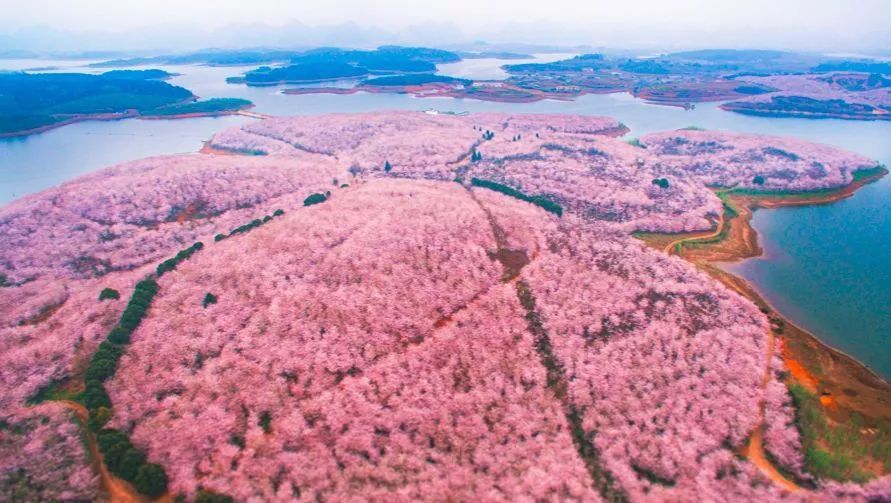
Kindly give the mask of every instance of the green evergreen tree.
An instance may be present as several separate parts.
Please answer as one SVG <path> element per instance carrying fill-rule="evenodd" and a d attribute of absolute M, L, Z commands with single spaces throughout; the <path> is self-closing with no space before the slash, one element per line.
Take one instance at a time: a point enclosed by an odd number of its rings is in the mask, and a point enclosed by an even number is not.
<path fill-rule="evenodd" d="M 149 463 L 141 466 L 133 481 L 134 487 L 142 494 L 152 497 L 158 497 L 165 493 L 167 489 L 168 479 L 164 470 L 159 464 Z"/>
<path fill-rule="evenodd" d="M 99 299 L 100 301 L 108 299 L 115 300 L 119 299 L 120 295 L 118 291 L 114 289 L 110 288 L 104 288 L 99 295 Z"/>

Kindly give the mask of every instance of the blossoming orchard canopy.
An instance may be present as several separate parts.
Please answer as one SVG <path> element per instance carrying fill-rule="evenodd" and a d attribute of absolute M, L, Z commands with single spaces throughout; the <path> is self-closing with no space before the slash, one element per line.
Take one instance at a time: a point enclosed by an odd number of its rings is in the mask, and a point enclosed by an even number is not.
<path fill-rule="evenodd" d="M 270 119 L 218 133 L 203 154 L 157 157 L 118 165 L 16 202 L 0 210 L 0 271 L 10 288 L 0 288 L 0 407 L 7 423 L 35 432 L 32 443 L 13 435 L 0 438 L 0 468 L 11 471 L 26 466 L 49 485 L 68 479 L 70 492 L 46 493 L 55 499 L 96 497 L 84 470 L 86 455 L 61 409 L 49 403 L 32 410 L 24 404 L 50 386 L 77 374 L 124 313 L 124 301 L 97 298 L 105 288 L 128 294 L 150 276 L 152 288 L 104 386 L 112 411 L 103 427 L 118 429 L 167 475 L 169 493 L 193 496 L 201 489 L 228 494 L 236 500 L 351 499 L 486 499 L 777 500 L 790 495 L 735 451 L 762 425 L 764 450 L 787 472 L 803 477 L 800 441 L 788 392 L 777 376 L 783 364 L 769 352 L 769 321 L 753 304 L 681 259 L 646 248 L 629 234 L 641 230 L 676 232 L 711 229 L 723 208 L 710 186 L 798 190 L 839 187 L 876 162 L 835 148 L 794 140 L 706 131 L 675 131 L 644 136 L 637 147 L 617 138 L 627 130 L 618 121 L 601 117 L 487 114 L 454 116 L 404 112 Z M 882 493 L 881 480 L 872 486 L 821 485 L 814 494 L 830 499 Z"/>

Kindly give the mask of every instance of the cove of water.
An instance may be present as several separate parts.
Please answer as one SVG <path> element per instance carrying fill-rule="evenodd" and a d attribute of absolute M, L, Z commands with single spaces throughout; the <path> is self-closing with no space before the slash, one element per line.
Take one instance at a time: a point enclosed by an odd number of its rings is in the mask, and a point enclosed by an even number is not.
<path fill-rule="evenodd" d="M 830 205 L 756 211 L 753 222 L 766 256 L 727 267 L 751 282 L 782 314 L 832 346 L 844 351 L 891 380 L 891 176 L 860 189 L 852 198 Z M 518 113 L 558 113 L 613 116 L 628 126 L 632 136 L 690 126 L 741 132 L 791 136 L 843 147 L 891 166 L 891 121 L 873 122 L 752 117 L 721 111 L 716 104 L 700 104 L 694 110 L 652 105 L 625 94 L 587 95 L 573 101 L 544 101 L 527 104 L 498 103 L 448 98 L 415 98 L 410 96 L 359 93 L 350 95 L 283 95 L 280 87 L 251 87 L 227 84 L 224 78 L 238 75 L 252 67 L 154 66 L 179 74 L 169 82 L 186 87 L 201 97 L 242 97 L 255 102 L 255 111 L 272 115 L 306 115 L 335 112 L 356 112 L 389 110 L 498 111 Z M 0 205 L 114 163 L 155 155 L 197 151 L 214 132 L 252 120 L 244 117 L 229 117 L 158 121 L 128 120 L 113 122 L 84 122 L 24 138 L 0 140 Z M 499 65 L 521 62 L 486 59 L 465 61 L 440 67 L 441 73 L 477 79 L 503 78 Z M 0 61 L 0 69 L 51 66 L 38 61 L 28 63 Z M 65 70 L 101 72 L 109 69 L 89 69 L 66 64 Z M 350 86 L 355 82 L 345 81 L 333 85 Z"/>

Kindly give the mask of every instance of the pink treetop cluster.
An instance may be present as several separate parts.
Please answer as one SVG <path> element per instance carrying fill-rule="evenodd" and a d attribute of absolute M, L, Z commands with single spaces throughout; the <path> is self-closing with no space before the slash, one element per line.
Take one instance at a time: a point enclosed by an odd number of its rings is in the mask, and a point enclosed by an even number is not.
<path fill-rule="evenodd" d="M 584 414 L 584 428 L 593 434 L 604 464 L 634 501 L 647 498 L 678 500 L 695 499 L 701 488 L 702 459 L 742 444 L 757 423 L 763 394 L 760 384 L 765 369 L 767 324 L 754 306 L 676 258 L 668 258 L 593 226 L 570 222 L 545 232 L 550 251 L 527 267 L 528 280 L 555 351 L 568 375 L 571 398 Z"/>
<path fill-rule="evenodd" d="M 820 100 L 841 100 L 851 103 L 863 103 L 879 107 L 891 107 L 891 87 L 886 86 L 873 88 L 865 86 L 861 89 L 843 85 L 845 82 L 862 81 L 869 78 L 869 74 L 848 73 L 838 72 L 826 74 L 800 74 L 738 77 L 738 80 L 758 84 L 777 89 L 776 92 L 761 94 L 745 98 L 739 101 L 762 102 L 769 101 L 774 96 L 802 96 Z"/>
<path fill-rule="evenodd" d="M 678 259 L 659 256 L 604 225 L 589 226 L 571 216 L 562 222 L 533 206 L 484 189 L 468 191 L 457 184 L 379 180 L 337 194 L 327 203 L 286 215 L 245 236 L 218 243 L 161 279 L 161 291 L 108 388 L 115 404 L 115 425 L 132 431 L 132 439 L 169 470 L 174 490 L 191 494 L 201 485 L 244 499 L 391 497 L 408 500 L 477 494 L 503 500 L 529 494 L 538 499 L 597 499 L 589 478 L 569 436 L 562 405 L 547 388 L 545 374 L 511 284 L 502 283 L 494 229 L 505 247 L 523 251 L 531 262 L 521 274 L 536 295 L 539 311 L 569 378 L 572 402 L 584 413 L 584 429 L 594 434 L 604 465 L 634 499 L 655 495 L 684 499 L 704 489 L 777 497 L 779 493 L 748 468 L 739 467 L 727 445 L 739 445 L 757 423 L 765 361 L 767 326 L 757 309 Z M 218 296 L 219 304 L 201 307 L 205 291 Z M 672 481 L 673 487 L 662 487 L 643 473 Z"/>
<path fill-rule="evenodd" d="M 36 322 L 44 315 L 50 314 L 53 308 L 61 305 L 69 298 L 69 291 L 65 284 L 57 282 L 43 281 L 29 282 L 16 289 L 8 288 L 0 289 L 0 312 L 2 316 L 0 320 L 0 329 L 25 325 Z"/>
<path fill-rule="evenodd" d="M 657 165 L 654 169 L 659 176 L 680 177 L 694 177 L 709 186 L 750 188 L 748 189 L 802 191 L 841 187 L 851 182 L 854 171 L 875 167 L 877 162 L 865 157 L 831 146 L 791 138 L 712 131 L 680 130 L 646 135 L 640 139 L 642 143 L 657 156 Z"/>
<path fill-rule="evenodd" d="M 402 352 L 432 336 L 439 319 L 447 319 L 497 282 L 503 271 L 486 253 L 496 247 L 484 213 L 460 185 L 425 182 L 376 182 L 333 195 L 327 203 L 286 214 L 245 236 L 220 242 L 160 280 L 161 291 L 136 336 L 110 389 L 119 425 L 135 424 L 134 441 L 148 445 L 150 453 L 171 468 L 175 486 L 192 492 L 197 482 L 192 468 L 218 449 L 230 449 L 230 436 L 250 435 L 264 412 L 271 414 L 273 432 L 279 428 L 281 413 L 301 410 L 300 403 L 334 387 L 394 352 Z M 243 475 L 230 475 L 228 464 L 220 475 L 231 476 L 233 487 L 250 486 L 235 492 L 258 491 L 246 459 Z M 278 438 L 282 464 L 293 444 L 300 445 L 300 438 Z M 178 437 L 174 443 L 155 434 L 158 428 L 172 428 Z M 201 301 L 207 291 L 217 296 L 218 303 L 203 309 Z M 215 414 L 214 427 L 208 430 L 207 414 Z M 294 468 L 297 472 L 310 469 L 303 465 Z"/>
<path fill-rule="evenodd" d="M 560 404 L 546 386 L 546 374 L 539 362 L 513 286 L 498 283 L 455 316 L 452 323 L 402 354 L 392 354 L 367 370 L 361 377 L 346 380 L 341 387 L 332 388 L 300 408 L 322 418 L 308 433 L 326 436 L 336 432 L 328 454 L 315 459 L 327 461 L 327 471 L 319 481 L 333 486 L 338 496 L 389 501 L 395 491 L 405 501 L 431 500 L 556 501 L 596 501 L 600 499 L 574 447 Z"/>
<path fill-rule="evenodd" d="M 622 131 L 622 126 L 612 118 L 572 116 L 484 114 L 466 117 L 405 112 L 362 113 L 360 121 L 352 114 L 331 114 L 304 120 L 286 117 L 267 120 L 216 134 L 212 141 L 214 147 L 237 151 L 262 152 L 273 155 L 291 155 L 298 152 L 322 154 L 335 157 L 339 162 L 354 170 L 368 173 L 382 171 L 387 161 L 402 177 L 451 179 L 456 164 L 467 156 L 471 148 L 482 141 L 483 133 L 497 128 L 500 134 L 533 134 L 537 131 L 595 134 L 614 134 Z"/>
<path fill-rule="evenodd" d="M 652 184 L 656 174 L 653 168 L 655 164 L 648 152 L 619 140 L 601 136 L 581 137 L 557 133 L 527 140 L 515 141 L 495 139 L 480 146 L 479 150 L 483 158 L 469 167 L 466 176 L 493 180 L 516 188 L 528 194 L 550 196 L 569 209 L 590 219 L 603 221 L 627 232 L 638 230 L 656 230 L 672 232 L 710 228 L 721 210 L 720 200 L 697 180 L 689 177 L 672 178 L 670 187 L 662 188 Z"/>
<path fill-rule="evenodd" d="M 88 464 L 88 457 L 80 438 L 79 428 L 74 424 L 72 415 L 60 404 L 44 404 L 11 416 L 2 414 L 3 426 L 0 430 L 0 501 L 95 501 L 98 496 L 97 478 Z"/>
<path fill-rule="evenodd" d="M 0 415 L 17 411 L 42 388 L 82 370 L 99 343 L 118 320 L 126 303 L 126 299 L 98 302 L 98 296 L 103 287 L 111 287 L 126 295 L 141 275 L 147 273 L 144 269 L 126 273 L 112 274 L 97 280 L 80 280 L 63 283 L 51 280 L 37 280 L 15 288 L 0 288 L 0 394 Z"/>
<path fill-rule="evenodd" d="M 42 277 L 90 277 L 118 270 L 128 270 L 162 258 L 186 243 L 208 238 L 280 208 L 296 207 L 311 193 L 333 189 L 332 180 L 343 176 L 334 163 L 324 158 L 310 160 L 295 156 L 284 159 L 237 156 L 213 156 L 194 154 L 151 158 L 109 168 L 13 203 L 0 211 L 0 271 L 13 283 Z"/>
<path fill-rule="evenodd" d="M 653 173 L 646 152 L 610 138 L 627 130 L 620 123 L 610 118 L 573 116 L 484 114 L 462 117 L 403 112 L 363 114 L 358 122 L 356 116 L 330 115 L 311 119 L 279 118 L 232 129 L 216 135 L 212 141 L 212 146 L 237 151 L 262 151 L 272 155 L 298 155 L 308 152 L 332 156 L 345 169 L 374 176 L 386 175 L 385 165 L 391 166 L 391 176 L 448 180 L 463 176 L 484 178 L 515 184 L 524 190 L 550 195 L 564 204 L 588 213 L 593 217 L 612 221 L 626 230 L 642 229 L 672 231 L 707 229 L 720 211 L 720 201 L 694 180 L 677 180 L 673 189 L 658 191 L 652 185 Z M 472 152 L 480 152 L 484 161 L 468 166 Z"/>
<path fill-rule="evenodd" d="M 589 218 L 606 221 L 625 231 L 644 230 L 671 232 L 709 229 L 721 211 L 721 203 L 705 186 L 735 186 L 774 190 L 810 190 L 835 187 L 850 183 L 852 171 L 876 165 L 868 159 L 831 147 L 785 138 L 712 132 L 682 131 L 649 135 L 644 140 L 649 149 L 635 148 L 611 137 L 626 130 L 610 118 L 569 116 L 484 114 L 460 117 L 403 112 L 365 114 L 358 116 L 330 115 L 313 118 L 279 118 L 224 131 L 213 138 L 212 145 L 233 150 L 256 150 L 283 156 L 311 153 L 333 157 L 342 169 L 373 176 L 386 176 L 385 166 L 390 165 L 390 176 L 447 180 L 474 177 L 505 183 L 533 195 L 545 195 Z M 653 179 L 668 178 L 669 187 L 653 185 Z M 470 162 L 474 151 L 482 157 L 480 161 Z"/>

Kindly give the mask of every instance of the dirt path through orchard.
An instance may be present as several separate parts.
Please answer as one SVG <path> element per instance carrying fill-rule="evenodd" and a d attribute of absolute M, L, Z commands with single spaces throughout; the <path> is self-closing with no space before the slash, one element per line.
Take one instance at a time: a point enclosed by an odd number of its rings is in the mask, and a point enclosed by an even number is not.
<path fill-rule="evenodd" d="M 747 444 L 742 451 L 746 458 L 756 466 L 761 472 L 775 483 L 789 491 L 796 492 L 803 490 L 801 487 L 781 474 L 771 461 L 767 458 L 763 444 L 763 435 L 766 427 L 765 420 L 765 398 L 759 403 L 759 421 L 752 433 Z M 771 362 L 775 354 L 776 339 L 772 331 L 768 329 L 768 342 L 766 366 L 764 376 L 762 380 L 762 389 L 765 393 L 771 379 Z"/>
<path fill-rule="evenodd" d="M 107 492 L 109 499 L 112 503 L 143 503 L 143 499 L 129 483 L 118 478 L 109 472 L 103 461 L 93 432 L 89 430 L 89 415 L 87 409 L 81 404 L 71 400 L 60 400 L 59 403 L 73 412 L 81 424 L 89 451 L 94 469 L 99 474 L 102 489 Z"/>

